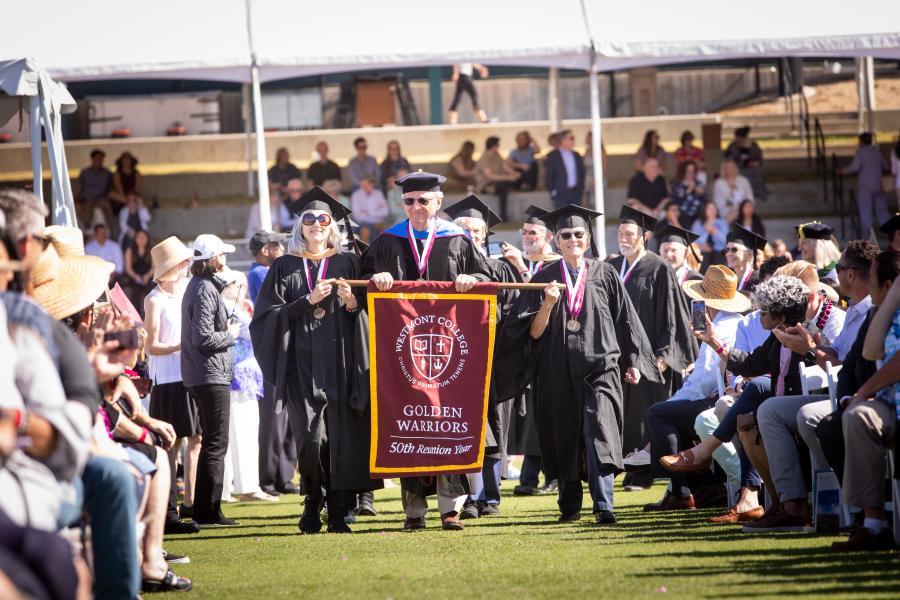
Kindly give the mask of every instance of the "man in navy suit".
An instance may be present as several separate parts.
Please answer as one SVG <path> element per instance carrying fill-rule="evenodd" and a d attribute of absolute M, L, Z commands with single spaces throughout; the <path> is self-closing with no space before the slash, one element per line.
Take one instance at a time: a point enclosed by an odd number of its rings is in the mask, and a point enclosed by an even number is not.
<path fill-rule="evenodd" d="M 585 170 L 582 157 L 573 150 L 575 139 L 571 130 L 564 130 L 560 132 L 560 140 L 559 147 L 547 155 L 545 163 L 545 184 L 555 208 L 559 208 L 571 204 L 580 205 L 584 194 L 585 178 Z"/>

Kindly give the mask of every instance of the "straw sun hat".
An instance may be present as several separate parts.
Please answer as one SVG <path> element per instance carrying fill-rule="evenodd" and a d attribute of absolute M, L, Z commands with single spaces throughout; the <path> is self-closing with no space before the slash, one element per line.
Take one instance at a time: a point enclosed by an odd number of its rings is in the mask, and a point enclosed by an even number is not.
<path fill-rule="evenodd" d="M 154 270 L 153 273 L 153 281 L 160 281 L 168 272 L 181 263 L 192 259 L 193 252 L 176 237 L 172 236 L 153 246 L 151 250 L 151 256 Z"/>
<path fill-rule="evenodd" d="M 682 286 L 683 291 L 692 299 L 704 300 L 707 306 L 714 309 L 728 312 L 743 313 L 751 309 L 751 300 L 737 291 L 738 278 L 729 268 L 719 265 L 712 265 L 707 270 L 703 280 L 696 280 L 686 281 Z"/>
<path fill-rule="evenodd" d="M 45 228 L 43 233 L 50 241 L 55 248 L 60 257 L 73 256 L 84 256 L 84 235 L 80 228 L 60 225 L 53 225 Z"/>
<path fill-rule="evenodd" d="M 114 265 L 99 258 L 90 256 L 60 256 L 55 246 L 51 244 L 41 255 L 31 273 L 34 299 L 56 320 L 60 320 L 81 310 L 95 302 L 107 289 L 110 276 L 114 269 Z"/>

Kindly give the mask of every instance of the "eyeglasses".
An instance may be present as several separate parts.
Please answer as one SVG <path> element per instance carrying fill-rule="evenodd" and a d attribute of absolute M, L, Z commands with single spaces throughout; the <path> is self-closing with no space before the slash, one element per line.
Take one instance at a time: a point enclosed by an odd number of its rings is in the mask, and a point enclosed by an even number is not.
<path fill-rule="evenodd" d="M 537 236 L 539 235 L 538 231 L 534 230 L 530 230 L 522 229 L 521 228 L 520 233 L 523 236 Z"/>
<path fill-rule="evenodd" d="M 327 226 L 331 224 L 332 220 L 331 216 L 327 214 L 323 214 L 315 215 L 311 213 L 305 213 L 302 217 L 302 224 L 306 226 L 313 226 L 317 222 L 322 226 Z"/>
<path fill-rule="evenodd" d="M 741 248 L 732 246 L 730 247 L 726 247 L 725 249 L 725 253 L 729 254 L 741 252 Z"/>
<path fill-rule="evenodd" d="M 574 231 L 572 232 L 563 232 L 559 234 L 562 240 L 570 240 L 574 235 L 574 238 L 580 240 L 584 238 L 587 232 L 583 231 Z"/>
<path fill-rule="evenodd" d="M 425 197 L 421 197 L 416 198 L 408 197 L 404 197 L 403 201 L 406 206 L 413 206 L 414 203 L 418 201 L 421 206 L 426 206 L 430 203 L 430 199 Z"/>

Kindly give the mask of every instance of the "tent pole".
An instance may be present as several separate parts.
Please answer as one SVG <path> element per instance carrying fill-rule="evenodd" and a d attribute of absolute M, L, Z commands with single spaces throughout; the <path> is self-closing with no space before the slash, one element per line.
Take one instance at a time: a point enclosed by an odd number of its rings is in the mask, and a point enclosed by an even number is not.
<path fill-rule="evenodd" d="M 560 131 L 562 128 L 561 112 L 559 102 L 559 68 L 555 67 L 549 68 L 548 85 L 548 119 L 551 133 Z"/>
<path fill-rule="evenodd" d="M 47 143 L 47 148 L 51 172 L 52 194 L 51 214 L 52 224 L 57 225 L 75 225 L 68 221 L 64 197 L 61 186 L 60 172 L 60 164 L 55 136 L 53 132 L 53 122 L 48 101 L 41 90 L 40 95 L 41 115 Z"/>
<path fill-rule="evenodd" d="M 863 58 L 866 93 L 865 92 L 866 104 L 866 130 L 874 133 L 875 129 L 874 120 L 874 110 L 876 109 L 874 59 L 870 56 Z"/>
<path fill-rule="evenodd" d="M 42 162 L 40 101 L 39 96 L 32 96 L 30 99 L 30 104 L 29 125 L 31 141 L 31 154 L 33 174 L 33 192 L 43 203 Z"/>
<path fill-rule="evenodd" d="M 595 69 L 593 51 L 589 73 L 592 133 L 592 153 L 595 210 L 600 213 L 594 229 L 595 240 L 602 259 L 606 256 L 605 205 L 603 181 L 604 177 L 601 148 L 602 142 L 600 108 L 600 100 L 598 74 Z"/>
<path fill-rule="evenodd" d="M 253 145 L 252 136 L 253 124 L 252 126 L 251 104 L 250 89 L 249 84 L 242 84 L 242 115 L 244 123 L 245 133 L 245 142 L 247 165 L 247 196 L 252 197 L 254 193 Z"/>
<path fill-rule="evenodd" d="M 251 78 L 254 122 L 256 134 L 257 181 L 259 198 L 260 228 L 266 230 L 272 230 L 272 223 L 267 172 L 267 164 L 259 72 L 254 43 L 251 0 L 245 0 L 249 46 L 251 57 Z"/>

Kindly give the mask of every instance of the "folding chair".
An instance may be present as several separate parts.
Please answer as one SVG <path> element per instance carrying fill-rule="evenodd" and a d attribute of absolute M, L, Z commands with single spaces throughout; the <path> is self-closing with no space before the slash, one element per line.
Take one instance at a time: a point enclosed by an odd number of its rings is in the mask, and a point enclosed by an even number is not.
<path fill-rule="evenodd" d="M 801 386 L 804 395 L 810 395 L 811 391 L 827 388 L 833 411 L 837 409 L 836 391 L 837 387 L 837 375 L 841 369 L 841 365 L 835 366 L 828 361 L 824 370 L 820 366 L 807 367 L 802 363 L 800 364 Z M 812 512 L 815 527 L 817 523 L 820 481 L 827 489 L 835 489 L 840 490 L 840 483 L 832 470 L 824 465 L 818 465 L 813 455 L 810 454 L 812 481 Z M 850 516 L 849 507 L 843 503 L 843 495 L 839 493 L 839 522 L 841 527 L 847 527 L 850 523 Z"/>

